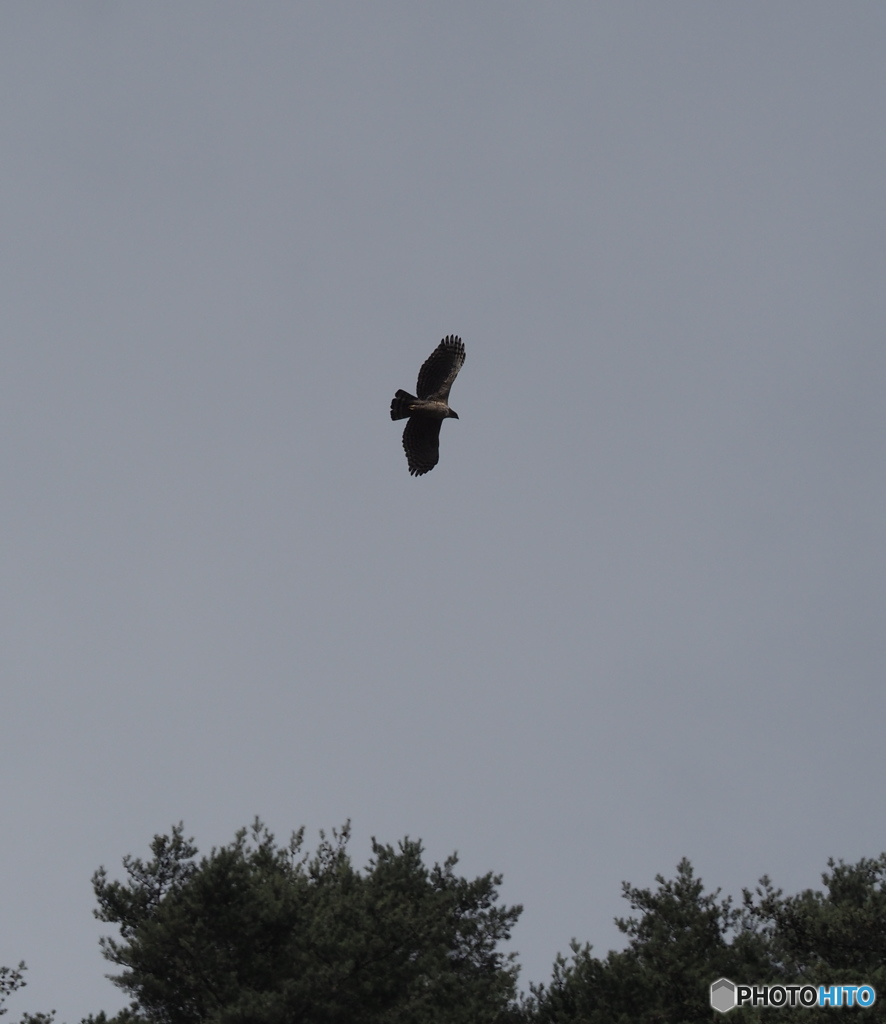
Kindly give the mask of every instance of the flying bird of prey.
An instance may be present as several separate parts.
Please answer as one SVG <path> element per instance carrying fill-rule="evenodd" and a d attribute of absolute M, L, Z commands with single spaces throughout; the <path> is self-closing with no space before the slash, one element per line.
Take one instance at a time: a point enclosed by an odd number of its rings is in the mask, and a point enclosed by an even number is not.
<path fill-rule="evenodd" d="M 450 389 L 465 359 L 465 349 L 461 338 L 451 335 L 444 338 L 419 371 L 416 396 L 399 389 L 391 403 L 391 420 L 408 418 L 402 441 L 407 458 L 410 474 L 418 476 L 428 472 L 439 462 L 439 435 L 443 418 L 460 418 L 448 405 Z"/>

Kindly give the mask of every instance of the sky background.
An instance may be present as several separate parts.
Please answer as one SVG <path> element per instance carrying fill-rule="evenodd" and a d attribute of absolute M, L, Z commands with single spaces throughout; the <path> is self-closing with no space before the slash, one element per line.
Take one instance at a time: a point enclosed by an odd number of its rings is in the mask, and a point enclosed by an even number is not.
<path fill-rule="evenodd" d="M 611 918 L 627 912 L 620 881 L 648 886 L 687 855 L 708 886 L 736 894 L 766 873 L 789 893 L 818 884 L 829 855 L 853 861 L 885 850 L 886 700 L 886 286 L 886 8 L 883 4 L 638 2 L 94 3 L 0 6 L 0 261 L 3 337 L 0 389 L 0 655 L 2 662 L 0 965 L 28 961 L 28 988 L 9 1002 L 12 1015 L 57 1008 L 61 1022 L 126 1004 L 99 952 L 90 877 L 100 864 L 121 878 L 121 861 L 179 820 L 206 852 L 260 814 L 282 842 L 301 824 L 313 849 L 319 831 L 353 820 L 353 859 L 367 863 L 371 839 L 423 838 L 430 862 L 458 849 L 463 873 L 503 872 L 503 900 L 526 906 L 514 936 L 526 984 L 545 979 L 573 935 L 602 953 L 623 944 Z M 468 358 L 450 398 L 461 419 L 443 424 L 440 465 L 427 477 L 410 478 L 388 402 L 447 333 L 462 335 Z"/>

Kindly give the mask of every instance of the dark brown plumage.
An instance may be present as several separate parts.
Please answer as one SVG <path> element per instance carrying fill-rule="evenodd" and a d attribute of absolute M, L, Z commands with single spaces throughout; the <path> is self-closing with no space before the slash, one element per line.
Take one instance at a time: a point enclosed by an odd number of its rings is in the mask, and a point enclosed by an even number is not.
<path fill-rule="evenodd" d="M 420 369 L 416 388 L 417 397 L 399 389 L 391 403 L 391 420 L 409 418 L 403 433 L 403 446 L 407 457 L 410 475 L 421 475 L 432 470 L 439 460 L 439 436 L 442 420 L 446 418 L 458 419 L 458 415 L 447 405 L 450 389 L 465 359 L 465 348 L 460 338 L 451 335 L 444 338 Z"/>

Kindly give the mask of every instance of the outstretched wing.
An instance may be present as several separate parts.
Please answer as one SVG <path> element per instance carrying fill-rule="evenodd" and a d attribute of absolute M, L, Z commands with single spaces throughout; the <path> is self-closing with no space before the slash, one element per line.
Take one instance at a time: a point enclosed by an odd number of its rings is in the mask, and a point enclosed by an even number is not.
<path fill-rule="evenodd" d="M 409 471 L 411 475 L 421 475 L 430 471 L 439 462 L 439 437 L 442 420 L 436 417 L 413 415 L 407 422 L 403 435 L 403 446 L 407 456 Z"/>
<path fill-rule="evenodd" d="M 465 349 L 462 340 L 455 336 L 446 336 L 423 365 L 418 375 L 417 388 L 417 397 L 421 399 L 437 399 L 443 401 L 447 400 L 452 384 L 465 360 Z"/>

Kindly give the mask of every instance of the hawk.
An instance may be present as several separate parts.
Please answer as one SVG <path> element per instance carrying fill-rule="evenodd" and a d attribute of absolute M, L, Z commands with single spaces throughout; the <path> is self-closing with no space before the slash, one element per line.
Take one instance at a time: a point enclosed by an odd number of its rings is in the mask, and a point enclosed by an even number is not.
<path fill-rule="evenodd" d="M 408 418 L 402 441 L 407 458 L 410 474 L 418 476 L 431 471 L 439 460 L 439 437 L 442 419 L 460 417 L 448 406 L 449 391 L 465 359 L 465 349 L 461 338 L 451 335 L 445 337 L 423 365 L 419 373 L 416 387 L 417 397 L 399 389 L 391 403 L 391 420 Z"/>

